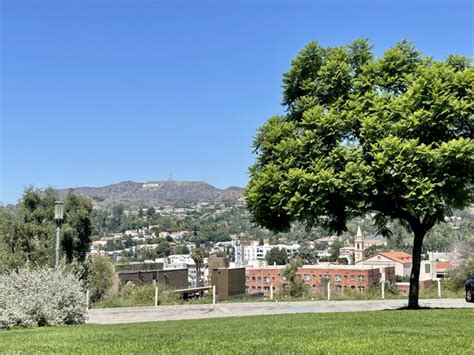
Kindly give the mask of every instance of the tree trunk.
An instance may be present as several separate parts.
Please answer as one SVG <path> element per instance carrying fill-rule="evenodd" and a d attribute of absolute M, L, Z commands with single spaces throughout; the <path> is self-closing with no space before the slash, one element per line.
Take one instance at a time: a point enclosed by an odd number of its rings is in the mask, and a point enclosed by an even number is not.
<path fill-rule="evenodd" d="M 196 264 L 196 287 L 201 287 L 200 272 L 200 266 L 197 266 Z"/>
<path fill-rule="evenodd" d="M 408 309 L 419 309 L 419 302 L 418 304 L 419 297 L 419 280 L 421 260 L 422 245 L 423 241 L 426 231 L 422 228 L 413 228 L 414 234 L 414 241 L 412 255 L 412 266 L 410 278 L 410 283 L 409 296 Z"/>

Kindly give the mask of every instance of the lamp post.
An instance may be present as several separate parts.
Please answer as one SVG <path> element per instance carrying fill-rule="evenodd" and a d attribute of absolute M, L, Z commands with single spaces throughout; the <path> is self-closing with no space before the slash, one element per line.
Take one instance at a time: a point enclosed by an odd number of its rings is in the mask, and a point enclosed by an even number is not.
<path fill-rule="evenodd" d="M 54 217 L 56 224 L 56 237 L 55 258 L 55 266 L 57 270 L 59 267 L 59 260 L 60 238 L 60 227 L 63 221 L 64 209 L 64 205 L 63 201 L 55 201 L 54 205 L 55 205 Z"/>

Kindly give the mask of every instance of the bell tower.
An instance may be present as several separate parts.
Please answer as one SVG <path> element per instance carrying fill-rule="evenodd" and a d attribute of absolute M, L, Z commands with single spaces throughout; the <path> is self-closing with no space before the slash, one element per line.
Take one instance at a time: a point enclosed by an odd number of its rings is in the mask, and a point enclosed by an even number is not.
<path fill-rule="evenodd" d="M 358 227 L 355 240 L 354 250 L 354 260 L 356 264 L 360 261 L 364 259 L 364 236 L 361 230 L 360 226 L 358 226 Z"/>

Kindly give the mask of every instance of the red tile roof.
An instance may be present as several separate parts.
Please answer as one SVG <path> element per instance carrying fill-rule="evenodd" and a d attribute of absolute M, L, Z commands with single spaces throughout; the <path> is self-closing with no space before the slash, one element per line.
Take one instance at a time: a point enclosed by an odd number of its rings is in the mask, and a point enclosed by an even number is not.
<path fill-rule="evenodd" d="M 441 261 L 436 263 L 436 270 L 440 271 L 447 270 L 454 268 L 454 265 L 449 262 Z"/>
<path fill-rule="evenodd" d="M 391 252 L 383 252 L 379 254 L 381 255 L 397 262 L 399 262 L 403 264 L 412 263 L 412 256 L 409 254 L 405 252 L 395 251 Z"/>

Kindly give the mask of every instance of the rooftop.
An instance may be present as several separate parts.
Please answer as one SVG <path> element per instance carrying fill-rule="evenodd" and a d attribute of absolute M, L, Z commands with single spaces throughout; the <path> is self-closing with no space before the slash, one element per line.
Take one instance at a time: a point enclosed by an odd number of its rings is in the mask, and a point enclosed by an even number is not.
<path fill-rule="evenodd" d="M 303 265 L 300 269 L 310 269 L 331 270 L 366 270 L 379 269 L 381 266 L 367 265 L 362 265 L 359 264 L 355 265 Z M 283 269 L 287 266 L 284 265 L 275 265 L 277 266 L 255 267 L 245 267 L 247 269 Z"/>
<path fill-rule="evenodd" d="M 378 254 L 393 260 L 404 264 L 408 263 L 412 263 L 412 256 L 409 254 L 405 252 L 397 251 L 393 251 L 389 252 L 383 252 Z"/>

